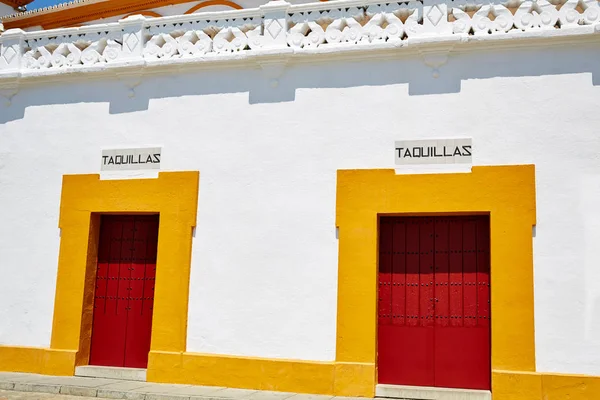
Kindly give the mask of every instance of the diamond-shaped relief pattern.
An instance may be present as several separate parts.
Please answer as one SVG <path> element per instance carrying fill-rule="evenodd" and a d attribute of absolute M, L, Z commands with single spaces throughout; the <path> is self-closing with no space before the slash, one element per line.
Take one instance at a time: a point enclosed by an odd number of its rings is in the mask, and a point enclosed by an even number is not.
<path fill-rule="evenodd" d="M 427 12 L 427 16 L 431 23 L 435 26 L 439 23 L 443 15 L 443 14 L 438 5 L 434 5 L 436 6 L 431 7 L 428 13 Z"/>
<path fill-rule="evenodd" d="M 272 38 L 276 38 L 282 30 L 283 29 L 280 23 L 276 20 L 272 20 L 266 28 L 268 32 L 271 36 Z"/>
<path fill-rule="evenodd" d="M 129 33 L 126 39 L 125 38 L 125 42 L 127 46 L 130 51 L 133 51 L 139 42 L 139 40 L 136 33 Z"/>
<path fill-rule="evenodd" d="M 12 47 L 7 47 L 6 49 L 5 47 L 3 54 L 2 53 L 2 57 L 6 62 L 7 64 L 11 64 L 12 60 L 16 57 L 17 53 L 15 49 Z"/>

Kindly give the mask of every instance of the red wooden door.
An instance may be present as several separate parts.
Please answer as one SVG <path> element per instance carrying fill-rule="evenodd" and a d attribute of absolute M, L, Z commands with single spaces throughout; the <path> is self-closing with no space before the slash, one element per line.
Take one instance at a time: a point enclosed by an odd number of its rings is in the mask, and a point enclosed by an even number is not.
<path fill-rule="evenodd" d="M 103 216 L 101 222 L 91 343 L 90 364 L 108 366 L 146 368 L 150 343 L 156 262 L 158 227 L 158 215 L 150 216 Z"/>
<path fill-rule="evenodd" d="M 378 379 L 380 383 L 474 389 L 489 389 L 491 372 L 490 355 L 489 216 L 470 217 L 383 217 L 380 221 L 378 320 Z"/>

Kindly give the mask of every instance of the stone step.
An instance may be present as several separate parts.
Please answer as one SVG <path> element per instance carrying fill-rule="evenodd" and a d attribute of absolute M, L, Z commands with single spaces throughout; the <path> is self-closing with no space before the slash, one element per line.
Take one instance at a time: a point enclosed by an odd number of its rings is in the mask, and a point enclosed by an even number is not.
<path fill-rule="evenodd" d="M 376 386 L 376 397 L 381 398 L 388 398 L 406 400 L 492 400 L 491 392 L 486 390 L 477 390 L 457 389 L 430 387 L 421 387 L 396 385 L 380 384 Z"/>
<path fill-rule="evenodd" d="M 146 369 L 132 368 L 122 368 L 99 366 L 79 366 L 75 368 L 75 376 L 82 377 L 87 377 L 111 379 L 146 382 Z"/>

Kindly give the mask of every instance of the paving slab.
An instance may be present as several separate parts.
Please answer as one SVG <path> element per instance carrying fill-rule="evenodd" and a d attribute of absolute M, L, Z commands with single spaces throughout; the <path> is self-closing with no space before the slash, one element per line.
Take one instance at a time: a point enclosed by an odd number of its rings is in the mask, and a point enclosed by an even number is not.
<path fill-rule="evenodd" d="M 23 392 L 35 392 L 48 393 L 59 394 L 61 386 L 57 385 L 34 383 L 25 382 L 27 383 L 18 382 L 20 383 L 15 383 L 13 390 Z"/>
<path fill-rule="evenodd" d="M 329 400 L 333 399 L 333 396 L 322 395 L 304 394 L 296 394 L 286 400 Z"/>
<path fill-rule="evenodd" d="M 281 392 L 269 391 L 256 391 L 248 397 L 248 400 L 285 400 L 297 394 L 295 393 Z"/>
<path fill-rule="evenodd" d="M 35 374 L 15 373 L 8 373 L 0 372 L 0 390 L 7 389 L 15 395 L 7 399 L 19 398 L 35 400 L 44 399 L 48 396 L 53 399 L 62 400 L 69 398 L 80 400 L 87 398 L 97 398 L 135 400 L 365 400 L 363 399 L 301 394 L 283 392 L 267 391 L 178 384 L 168 384 L 98 378 L 51 376 Z M 25 396 L 29 391 L 29 397 Z M 4 400 L 1 395 L 0 400 Z M 79 397 L 70 397 L 74 395 Z"/>
<path fill-rule="evenodd" d="M 37 393 L 26 392 L 6 391 L 0 390 L 0 399 L 5 400 L 97 400 L 96 398 L 84 397 L 79 397 L 64 395 L 57 394 Z"/>
<path fill-rule="evenodd" d="M 118 382 L 120 382 L 116 380 L 96 378 L 67 377 L 62 376 L 60 377 L 46 377 L 35 381 L 35 383 L 50 384 L 64 386 L 72 386 L 92 388 L 97 388 Z"/>
<path fill-rule="evenodd" d="M 149 393 L 145 395 L 145 400 L 190 400 L 190 396 L 184 395 L 180 395 L 168 393 Z"/>
<path fill-rule="evenodd" d="M 111 383 L 98 388 L 100 392 L 100 390 L 128 391 L 139 389 L 143 389 L 145 387 L 149 387 L 155 384 L 151 383 L 135 381 L 124 381 L 116 380 Z"/>
<path fill-rule="evenodd" d="M 253 394 L 257 392 L 256 390 L 252 390 L 229 388 L 225 388 L 205 396 L 206 398 L 218 400 L 216 399 L 246 399 Z"/>
<path fill-rule="evenodd" d="M 132 392 L 142 393 L 157 394 L 172 393 L 182 389 L 185 389 L 191 387 L 191 385 L 167 384 L 151 383 L 147 383 L 147 385 L 143 387 L 137 389 L 133 389 Z"/>
<path fill-rule="evenodd" d="M 60 390 L 60 394 L 78 396 L 97 397 L 97 389 L 93 387 L 89 387 L 73 386 L 63 385 Z"/>
<path fill-rule="evenodd" d="M 46 375 L 35 374 L 21 373 L 13 373 L 3 372 L 0 376 L 0 381 L 21 382 L 35 382 L 50 376 Z"/>
<path fill-rule="evenodd" d="M 29 381 L 33 380 L 37 378 L 44 378 L 49 376 L 44 375 L 24 373 L 6 372 L 0 372 L 0 381 L 8 381 L 12 382 L 25 381 Z"/>
<path fill-rule="evenodd" d="M 146 393 L 133 392 L 125 390 L 117 390 L 111 389 L 101 388 L 97 390 L 97 398 L 114 399 L 137 400 L 146 400 Z"/>
<path fill-rule="evenodd" d="M 198 398 L 204 398 L 222 390 L 226 388 L 222 387 L 210 386 L 194 386 L 190 385 L 182 388 L 174 392 L 181 395 L 187 395 L 191 397 Z"/>

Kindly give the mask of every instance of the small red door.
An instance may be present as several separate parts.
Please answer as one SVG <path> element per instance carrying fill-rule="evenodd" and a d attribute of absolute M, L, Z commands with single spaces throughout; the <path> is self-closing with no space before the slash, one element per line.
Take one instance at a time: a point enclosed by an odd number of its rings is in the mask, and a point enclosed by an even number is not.
<path fill-rule="evenodd" d="M 156 258 L 159 215 L 141 216 L 113 216 L 105 215 L 101 220 L 91 344 L 90 365 L 142 368 L 147 368 L 150 343 L 156 269 Z"/>
<path fill-rule="evenodd" d="M 491 364 L 490 353 L 489 216 L 469 217 L 384 217 L 380 220 L 378 322 L 378 379 L 379 383 L 473 389 L 490 389 Z"/>

